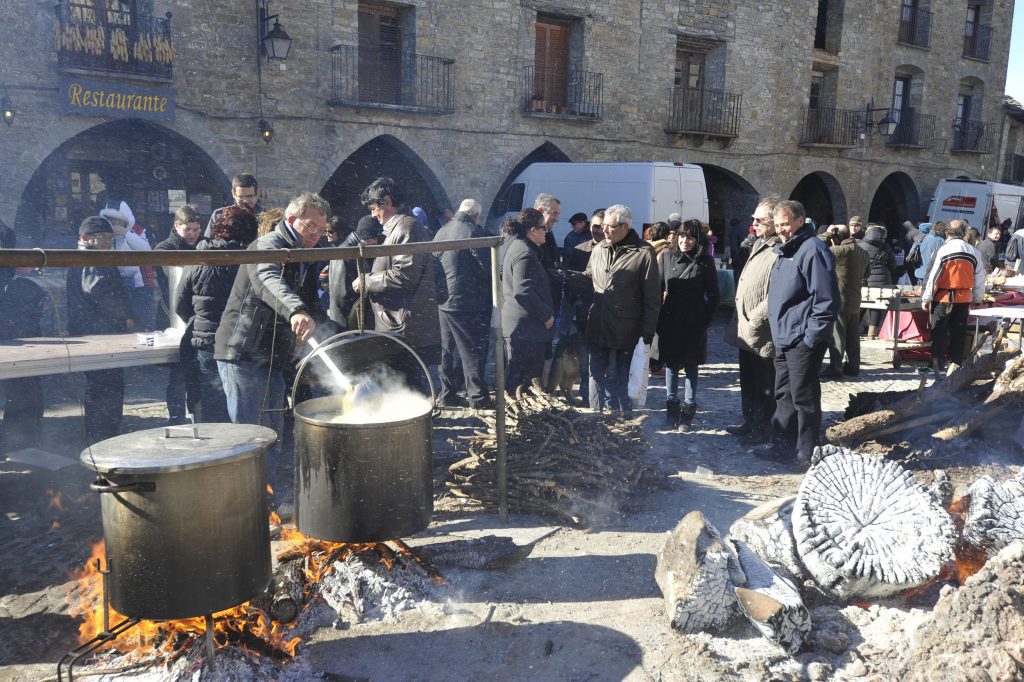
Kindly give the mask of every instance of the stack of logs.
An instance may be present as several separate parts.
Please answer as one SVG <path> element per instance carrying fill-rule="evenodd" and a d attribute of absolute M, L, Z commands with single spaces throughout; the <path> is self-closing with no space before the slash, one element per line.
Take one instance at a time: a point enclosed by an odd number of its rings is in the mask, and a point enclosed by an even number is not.
<path fill-rule="evenodd" d="M 742 613 L 768 638 L 792 654 L 801 647 L 812 626 L 798 587 L 809 588 L 841 602 L 891 597 L 956 574 L 952 567 L 961 546 L 993 555 L 1010 544 L 1024 543 L 1024 471 L 1012 480 L 998 483 L 984 476 L 968 490 L 969 498 L 950 505 L 951 487 L 941 474 L 929 488 L 895 462 L 830 445 L 818 448 L 797 495 L 761 506 L 734 523 L 725 539 L 697 510 L 687 515 L 671 534 L 659 554 L 655 577 L 665 598 L 670 625 L 686 633 L 727 630 Z M 962 517 L 953 518 L 946 505 L 967 510 Z"/>
<path fill-rule="evenodd" d="M 657 464 L 649 459 L 649 446 L 643 431 L 642 418 L 622 421 L 594 412 L 577 410 L 564 400 L 534 388 L 506 398 L 508 502 L 510 510 L 544 514 L 573 525 L 589 525 L 597 516 L 614 512 L 624 496 L 637 489 L 654 487 L 663 483 Z M 468 455 L 449 467 L 448 491 L 455 497 L 493 507 L 497 505 L 496 427 L 494 416 L 481 416 L 485 426 L 470 434 L 451 439 L 452 445 Z"/>

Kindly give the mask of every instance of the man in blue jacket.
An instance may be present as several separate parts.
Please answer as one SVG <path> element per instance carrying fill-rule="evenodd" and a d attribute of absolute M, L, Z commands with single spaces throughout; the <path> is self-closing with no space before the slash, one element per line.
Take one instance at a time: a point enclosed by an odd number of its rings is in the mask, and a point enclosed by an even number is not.
<path fill-rule="evenodd" d="M 776 372 L 775 392 L 776 410 L 772 418 L 773 448 L 775 456 L 788 458 L 795 445 L 797 464 L 807 465 L 814 448 L 818 443 L 821 420 L 821 390 L 818 371 L 832 336 L 833 325 L 841 306 L 833 254 L 816 235 L 813 226 L 805 223 L 805 210 L 798 201 L 781 201 L 774 209 L 773 215 L 776 231 L 782 242 L 774 248 L 778 256 L 770 277 L 768 292 L 768 319 L 775 347 L 774 365 Z"/>

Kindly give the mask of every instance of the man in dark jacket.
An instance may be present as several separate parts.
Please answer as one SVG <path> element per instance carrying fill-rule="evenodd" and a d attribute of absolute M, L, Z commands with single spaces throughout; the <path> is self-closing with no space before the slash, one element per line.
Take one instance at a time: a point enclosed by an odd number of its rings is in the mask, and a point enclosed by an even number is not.
<path fill-rule="evenodd" d="M 259 203 L 259 189 L 257 179 L 252 174 L 236 174 L 231 181 L 232 186 L 231 193 L 234 201 L 231 205 L 249 209 L 257 216 L 265 210 Z M 203 237 L 211 238 L 214 224 L 221 213 L 227 206 L 213 210 Z"/>
<path fill-rule="evenodd" d="M 631 357 L 639 339 L 650 345 L 655 334 L 661 302 L 661 285 L 655 252 L 631 227 L 632 214 L 630 209 L 622 204 L 606 208 L 602 223 L 605 239 L 594 247 L 586 271 L 593 281 L 594 299 L 587 325 L 586 336 L 591 355 L 590 380 L 596 386 L 590 390 L 600 395 L 608 391 L 612 408 L 628 419 L 632 414 L 632 404 L 627 392 Z"/>
<path fill-rule="evenodd" d="M 587 215 L 581 211 L 572 215 L 568 221 L 572 229 L 564 238 L 562 252 L 562 266 L 567 269 L 573 252 L 578 245 L 588 242 L 591 238 L 590 229 L 590 222 Z"/>
<path fill-rule="evenodd" d="M 437 264 L 444 275 L 437 280 L 444 285 L 437 292 L 441 339 L 440 390 L 438 398 L 441 405 L 460 406 L 456 394 L 459 383 L 459 368 L 464 379 L 469 407 L 487 410 L 491 404 L 484 375 L 491 308 L 491 289 L 489 257 L 487 249 L 436 252 Z M 452 219 L 437 232 L 433 241 L 450 241 L 488 236 L 479 223 L 481 206 L 475 199 L 465 199 Z"/>
<path fill-rule="evenodd" d="M 573 275 L 573 273 L 585 273 L 593 248 L 604 239 L 603 222 L 605 208 L 595 210 L 591 218 L 589 230 L 590 240 L 577 245 L 569 257 L 567 268 L 570 275 L 566 282 L 565 295 L 573 315 L 573 322 L 577 332 L 581 335 L 580 352 L 580 396 L 585 407 L 602 406 L 596 390 L 591 394 L 590 369 L 590 352 L 586 342 L 585 333 L 589 312 L 593 299 L 593 289 L 592 282 L 584 276 Z"/>
<path fill-rule="evenodd" d="M 976 247 L 983 257 L 982 264 L 987 275 L 997 267 L 1002 246 L 1001 242 L 1002 238 L 1002 228 L 998 225 L 993 225 L 988 228 L 986 238 Z"/>
<path fill-rule="evenodd" d="M 329 263 L 328 276 L 330 294 L 327 315 L 342 328 L 357 329 L 359 324 L 356 307 L 359 297 L 353 288 L 353 283 L 358 275 L 359 268 L 355 260 L 334 259 Z M 345 247 L 371 246 L 379 244 L 382 236 L 382 224 L 371 215 L 366 215 L 359 219 L 356 229 L 347 235 L 338 246 Z M 373 329 L 373 322 L 368 305 L 363 323 L 364 328 Z M 374 259 L 363 259 L 362 268 L 363 273 L 370 273 Z"/>
<path fill-rule="evenodd" d="M 776 386 L 776 410 L 772 420 L 774 453 L 787 458 L 795 445 L 797 464 L 806 465 L 818 441 L 821 422 L 821 391 L 818 372 L 832 335 L 834 322 L 841 305 L 833 257 L 827 246 L 816 237 L 814 227 L 805 224 L 805 208 L 797 201 L 781 201 L 774 208 L 773 218 L 777 233 L 783 242 L 775 248 L 779 256 L 770 277 L 768 292 L 768 317 L 775 349 Z"/>
<path fill-rule="evenodd" d="M 374 314 L 374 329 L 379 332 L 392 333 L 401 336 L 416 352 L 427 366 L 436 366 L 440 360 L 440 332 L 435 291 L 434 258 L 428 253 L 407 255 L 382 256 L 375 259 L 371 271 L 365 278 L 365 286 Z M 430 235 L 418 219 L 402 210 L 404 197 L 392 179 L 382 177 L 374 181 L 361 195 L 362 202 L 383 226 L 384 246 L 431 240 Z M 361 288 L 360 279 L 353 281 L 353 290 L 358 294 Z"/>
<path fill-rule="evenodd" d="M 196 379 L 195 357 L 190 340 L 191 331 L 187 329 L 182 339 L 179 362 L 169 364 L 168 383 L 166 393 L 169 425 L 186 423 L 186 397 L 189 411 L 196 415 L 199 389 Z M 195 206 L 185 205 L 178 209 L 168 238 L 158 243 L 153 250 L 194 250 L 202 232 L 199 213 Z M 156 330 L 161 331 L 171 326 L 170 320 L 173 304 L 170 289 L 173 266 L 161 266 L 156 269 L 156 279 L 160 291 L 161 299 L 156 315 Z"/>
<path fill-rule="evenodd" d="M 239 267 L 215 337 L 215 354 L 232 422 L 268 425 L 280 433 L 285 394 L 284 367 L 291 361 L 296 344 L 305 342 L 325 317 L 319 303 L 318 291 L 321 263 L 297 263 L 277 263 L 246 264 Z M 326 229 L 330 205 L 314 193 L 304 192 L 286 206 L 284 218 L 272 231 L 253 242 L 248 249 L 264 250 L 313 248 L 317 246 Z"/>
<path fill-rule="evenodd" d="M 129 331 L 135 326 L 129 315 L 128 297 L 117 267 L 74 267 L 67 270 L 66 290 L 69 335 L 76 336 L 122 333 Z M 123 414 L 124 384 L 123 368 L 85 372 L 84 413 L 85 435 L 88 443 L 93 444 L 117 435 Z M 86 219 L 80 224 L 78 248 L 84 250 L 110 250 L 113 245 L 113 229 L 109 222 L 97 215 Z"/>

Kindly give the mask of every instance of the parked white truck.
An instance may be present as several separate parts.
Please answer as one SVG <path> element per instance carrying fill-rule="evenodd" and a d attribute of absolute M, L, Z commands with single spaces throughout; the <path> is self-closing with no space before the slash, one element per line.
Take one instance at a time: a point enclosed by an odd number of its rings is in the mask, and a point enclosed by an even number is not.
<path fill-rule="evenodd" d="M 622 203 L 632 209 L 634 226 L 640 234 L 644 225 L 666 220 L 671 213 L 679 213 L 683 219 L 696 218 L 704 222 L 708 221 L 708 199 L 703 170 L 697 165 L 671 162 L 577 163 L 537 162 L 527 167 L 498 198 L 492 214 L 502 220 L 532 206 L 537 195 L 542 192 L 554 195 L 561 202 L 561 216 L 554 229 L 554 236 L 560 246 L 570 229 L 568 218 L 575 213 L 582 212 L 590 216 L 595 209 Z"/>
<path fill-rule="evenodd" d="M 960 219 L 965 220 L 983 234 L 989 225 L 1000 223 L 1008 218 L 1012 221 L 1011 229 L 1015 231 L 1024 228 L 1024 187 L 986 181 L 963 179 L 949 179 L 939 181 L 933 194 L 928 212 L 929 221 Z"/>

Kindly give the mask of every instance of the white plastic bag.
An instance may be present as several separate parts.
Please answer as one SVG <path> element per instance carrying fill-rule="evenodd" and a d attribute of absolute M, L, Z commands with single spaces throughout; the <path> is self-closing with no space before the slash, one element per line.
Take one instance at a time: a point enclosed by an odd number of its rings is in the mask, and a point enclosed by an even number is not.
<path fill-rule="evenodd" d="M 638 342 L 632 356 L 628 384 L 628 396 L 632 402 L 634 407 L 643 407 L 646 403 L 649 375 L 649 361 L 651 350 L 651 344 L 644 344 L 642 337 Z"/>

